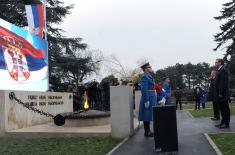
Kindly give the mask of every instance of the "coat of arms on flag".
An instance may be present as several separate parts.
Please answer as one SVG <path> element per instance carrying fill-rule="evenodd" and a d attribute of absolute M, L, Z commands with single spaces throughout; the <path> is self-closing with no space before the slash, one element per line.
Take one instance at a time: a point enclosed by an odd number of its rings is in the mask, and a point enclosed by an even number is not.
<path fill-rule="evenodd" d="M 24 55 L 21 53 L 22 43 L 17 40 L 14 38 L 9 38 L 9 36 L 5 36 L 4 38 L 7 43 L 7 46 L 2 45 L 2 50 L 6 66 L 7 69 L 12 79 L 13 79 L 16 81 L 23 81 L 27 80 L 30 76 L 30 70 L 29 72 L 27 61 Z"/>

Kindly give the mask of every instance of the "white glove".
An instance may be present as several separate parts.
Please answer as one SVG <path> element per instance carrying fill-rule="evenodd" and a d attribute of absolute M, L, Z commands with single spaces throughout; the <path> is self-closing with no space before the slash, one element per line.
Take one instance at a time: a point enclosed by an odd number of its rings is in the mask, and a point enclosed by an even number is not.
<path fill-rule="evenodd" d="M 165 98 L 165 97 L 161 99 L 163 100 L 158 101 L 159 106 L 160 105 L 164 105 L 166 100 Z"/>
<path fill-rule="evenodd" d="M 148 100 L 147 102 L 144 103 L 145 108 L 149 108 L 150 104 Z"/>

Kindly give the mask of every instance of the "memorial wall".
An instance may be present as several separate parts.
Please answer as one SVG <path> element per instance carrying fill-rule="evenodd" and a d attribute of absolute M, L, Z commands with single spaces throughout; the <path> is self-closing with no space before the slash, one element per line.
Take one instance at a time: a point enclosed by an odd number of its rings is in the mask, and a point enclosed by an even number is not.
<path fill-rule="evenodd" d="M 54 115 L 61 113 L 68 112 L 72 112 L 73 110 L 73 98 L 71 93 L 46 92 L 19 91 L 6 91 L 1 90 L 0 93 L 0 130 L 1 132 L 8 131 L 16 129 L 24 128 L 53 121 L 52 117 L 48 117 L 35 112 L 29 108 L 25 108 L 28 106 L 29 107 L 33 107 L 33 109 L 37 109 L 40 111 Z M 15 98 L 16 98 L 22 101 L 22 102 L 17 101 L 14 99 L 10 99 L 8 95 L 12 92 L 15 94 Z"/>

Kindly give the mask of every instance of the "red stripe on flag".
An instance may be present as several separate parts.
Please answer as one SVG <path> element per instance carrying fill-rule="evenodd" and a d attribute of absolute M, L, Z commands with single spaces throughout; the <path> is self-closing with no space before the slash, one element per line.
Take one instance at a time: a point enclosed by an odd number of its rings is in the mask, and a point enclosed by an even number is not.
<path fill-rule="evenodd" d="M 37 34 L 41 37 L 43 37 L 44 22 L 44 16 L 43 5 L 42 4 L 38 4 L 37 7 L 38 11 L 39 23 L 39 34 Z"/>
<path fill-rule="evenodd" d="M 35 57 L 44 59 L 45 58 L 44 51 L 40 49 L 37 49 L 31 45 L 28 41 L 14 33 L 8 30 L 3 27 L 0 26 L 0 45 L 2 45 L 8 48 L 12 49 L 14 47 L 19 49 L 22 54 L 28 54 Z"/>

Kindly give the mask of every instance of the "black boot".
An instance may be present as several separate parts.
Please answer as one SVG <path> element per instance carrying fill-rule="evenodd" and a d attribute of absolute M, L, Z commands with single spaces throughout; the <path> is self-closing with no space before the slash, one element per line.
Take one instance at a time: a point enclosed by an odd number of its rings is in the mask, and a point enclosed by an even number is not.
<path fill-rule="evenodd" d="M 149 131 L 145 131 L 145 132 L 144 136 L 147 137 L 153 137 L 154 136 L 153 131 L 152 133 L 149 129 Z"/>
<path fill-rule="evenodd" d="M 150 126 L 150 122 L 144 122 L 144 129 L 145 131 L 144 136 L 147 137 L 153 137 L 154 135 L 152 131 L 151 133 Z"/>

